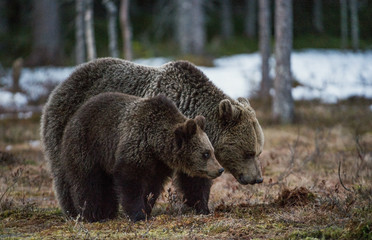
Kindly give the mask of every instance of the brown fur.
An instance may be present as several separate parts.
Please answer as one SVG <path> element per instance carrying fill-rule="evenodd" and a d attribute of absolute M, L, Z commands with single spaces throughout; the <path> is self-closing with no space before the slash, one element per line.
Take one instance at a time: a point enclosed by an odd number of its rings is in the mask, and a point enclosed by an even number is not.
<path fill-rule="evenodd" d="M 58 182 L 62 181 L 66 184 L 56 188 L 64 212 L 73 216 L 80 213 L 87 221 L 96 221 L 116 217 L 119 201 L 131 219 L 135 221 L 145 219 L 146 215 L 150 215 L 153 206 L 162 189 L 165 180 L 172 175 L 173 171 L 179 171 L 191 176 L 215 178 L 221 174 L 223 170 L 215 158 L 213 148 L 207 136 L 203 130 L 205 123 L 204 117 L 198 116 L 194 119 L 188 119 L 181 114 L 172 102 L 163 96 L 145 99 L 119 93 L 102 93 L 90 99 L 78 109 L 67 124 L 63 135 L 59 168 L 54 168 L 54 179 Z"/>
<path fill-rule="evenodd" d="M 236 101 L 226 95 L 209 81 L 207 77 L 198 69 L 188 62 L 182 61 L 171 62 L 160 67 L 150 67 L 138 65 L 124 60 L 109 58 L 102 58 L 79 66 L 69 78 L 53 91 L 44 109 L 42 120 L 41 135 L 45 148 L 45 154 L 51 165 L 52 169 L 59 164 L 60 147 L 63 133 L 68 121 L 81 105 L 91 97 L 103 92 L 113 91 L 125 93 L 141 97 L 155 96 L 159 94 L 163 94 L 173 101 L 183 114 L 191 118 L 197 115 L 204 115 L 208 122 L 205 130 L 216 150 L 216 157 L 223 167 L 234 175 L 241 184 L 252 184 L 262 182 L 261 171 L 259 165 L 258 157 L 262 150 L 263 144 L 263 134 L 254 112 L 246 99 L 241 98 Z M 176 184 L 184 195 L 188 205 L 196 208 L 198 213 L 208 213 L 208 203 L 211 180 L 204 178 L 192 178 L 181 173 L 176 177 Z"/>

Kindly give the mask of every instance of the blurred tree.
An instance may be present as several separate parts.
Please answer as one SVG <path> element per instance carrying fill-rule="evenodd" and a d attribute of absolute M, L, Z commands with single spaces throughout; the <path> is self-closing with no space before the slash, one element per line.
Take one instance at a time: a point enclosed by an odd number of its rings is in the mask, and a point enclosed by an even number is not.
<path fill-rule="evenodd" d="M 154 16 L 153 26 L 152 26 L 154 33 L 155 40 L 159 41 L 160 40 L 164 39 L 164 37 L 169 36 L 168 34 L 173 31 L 175 25 L 176 11 L 177 5 L 175 1 L 167 0 L 157 0 L 154 5 L 152 13 Z"/>
<path fill-rule="evenodd" d="M 322 4 L 322 0 L 314 0 L 313 7 L 313 25 L 316 32 L 321 33 L 324 31 L 323 22 Z"/>
<path fill-rule="evenodd" d="M 265 100 L 265 99 L 269 99 L 270 95 L 270 89 L 272 86 L 272 81 L 269 75 L 270 68 L 269 67 L 269 60 L 271 53 L 271 46 L 270 48 L 271 40 L 271 26 L 270 21 L 271 23 L 270 10 L 270 0 L 259 0 L 259 47 L 262 59 L 261 64 L 261 72 L 262 76 L 260 90 L 260 97 Z"/>
<path fill-rule="evenodd" d="M 275 0 L 275 46 L 276 68 L 275 67 L 276 77 L 274 83 L 275 94 L 273 100 L 273 115 L 274 119 L 278 120 L 282 123 L 289 123 L 293 122 L 294 112 L 294 105 L 291 91 L 292 89 L 291 63 L 290 59 L 292 47 L 293 35 L 293 23 L 292 0 Z"/>
<path fill-rule="evenodd" d="M 32 13 L 32 52 L 26 62 L 30 65 L 56 65 L 61 64 L 62 52 L 61 35 L 59 5 L 59 0 L 33 0 L 32 4 L 33 8 Z"/>
<path fill-rule="evenodd" d="M 249 38 L 253 38 L 256 37 L 256 27 L 257 13 L 256 15 L 257 9 L 257 0 L 246 0 L 245 2 L 246 8 L 246 12 L 245 29 L 245 33 Z"/>
<path fill-rule="evenodd" d="M 205 23 L 205 16 L 203 5 L 204 0 L 190 0 L 186 1 L 182 0 L 177 0 L 176 23 L 175 28 L 176 38 L 180 46 L 181 52 L 184 54 L 194 54 L 198 55 L 203 54 L 206 40 Z"/>
<path fill-rule="evenodd" d="M 15 93 L 16 92 L 21 92 L 21 88 L 19 82 L 21 75 L 23 67 L 23 60 L 22 58 L 18 58 L 13 62 L 12 67 L 12 84 L 11 91 Z"/>
<path fill-rule="evenodd" d="M 103 0 L 103 4 L 105 5 L 107 11 L 108 21 L 108 30 L 109 44 L 109 48 L 110 56 L 115 58 L 119 57 L 119 53 L 117 41 L 117 27 L 116 23 L 117 17 L 117 12 L 118 14 L 117 8 L 115 4 L 112 0 Z"/>
<path fill-rule="evenodd" d="M 6 34 L 8 31 L 8 21 L 6 12 L 7 6 L 6 8 L 7 2 L 6 0 L 0 0 L 0 35 Z"/>
<path fill-rule="evenodd" d="M 220 0 L 221 2 L 221 32 L 222 38 L 226 40 L 231 38 L 233 35 L 233 26 L 232 11 L 231 0 Z"/>
<path fill-rule="evenodd" d="M 350 0 L 350 14 L 351 26 L 351 30 L 352 46 L 354 50 L 358 50 L 359 48 L 359 30 L 358 11 L 358 1 L 356 0 Z"/>
<path fill-rule="evenodd" d="M 85 28 L 85 38 L 86 42 L 87 52 L 88 61 L 90 61 L 96 58 L 95 33 L 94 35 L 94 21 L 93 4 L 93 0 L 85 0 L 84 24 Z"/>
<path fill-rule="evenodd" d="M 340 0 L 340 14 L 341 38 L 341 46 L 342 48 L 346 48 L 348 45 L 348 23 L 347 4 L 347 0 Z"/>
<path fill-rule="evenodd" d="M 75 43 L 76 41 L 75 50 L 75 56 L 76 64 L 80 64 L 86 61 L 86 56 L 85 37 L 84 14 L 85 4 L 85 0 L 75 0 L 76 15 L 75 20 Z"/>
<path fill-rule="evenodd" d="M 121 0 L 120 13 L 121 30 L 122 32 L 123 46 L 124 58 L 128 60 L 132 60 L 133 56 L 132 49 L 132 43 L 131 45 L 132 37 L 132 30 L 131 30 L 129 6 L 130 4 L 129 0 Z"/>

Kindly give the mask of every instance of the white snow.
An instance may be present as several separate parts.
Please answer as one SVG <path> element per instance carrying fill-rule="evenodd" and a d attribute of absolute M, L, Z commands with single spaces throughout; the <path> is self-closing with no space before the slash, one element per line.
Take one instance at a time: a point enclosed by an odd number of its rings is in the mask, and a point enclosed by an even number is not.
<path fill-rule="evenodd" d="M 0 106 L 9 107 L 17 109 L 27 104 L 28 100 L 26 95 L 21 93 L 14 93 L 0 89 Z"/>
<path fill-rule="evenodd" d="M 28 143 L 30 147 L 35 148 L 37 148 L 41 146 L 41 144 L 40 140 L 30 140 Z"/>
<path fill-rule="evenodd" d="M 300 86 L 295 87 L 292 91 L 293 96 L 295 100 L 306 99 L 304 100 L 318 99 L 330 103 L 353 96 L 360 96 L 372 98 L 372 51 L 358 52 L 331 50 L 309 50 L 293 52 L 291 56 L 291 66 L 293 78 L 299 82 Z M 260 71 L 261 60 L 258 52 L 251 54 L 242 54 L 226 57 L 219 58 L 214 61 L 214 67 L 199 67 L 208 77 L 213 82 L 228 95 L 234 98 L 241 97 L 249 97 L 258 90 L 261 76 Z M 31 100 L 35 100 L 39 97 L 46 94 L 56 85 L 68 77 L 75 68 L 73 67 L 41 67 L 33 69 L 25 68 L 22 72 L 20 81 L 20 85 L 24 93 L 18 93 L 14 94 L 6 90 L 10 88 L 11 84 L 11 77 L 10 72 L 4 77 L 0 79 L 0 83 L 5 86 L 0 89 L 0 107 L 19 109 L 25 106 Z M 164 58 L 152 58 L 150 59 L 136 59 L 135 63 L 152 66 L 159 66 L 171 60 Z M 274 78 L 275 59 L 271 57 L 270 62 L 271 69 L 269 74 Z"/>

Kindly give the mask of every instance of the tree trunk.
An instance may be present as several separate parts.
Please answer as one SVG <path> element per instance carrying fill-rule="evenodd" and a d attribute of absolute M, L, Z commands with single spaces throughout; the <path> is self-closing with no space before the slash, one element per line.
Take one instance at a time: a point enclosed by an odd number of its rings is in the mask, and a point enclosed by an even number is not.
<path fill-rule="evenodd" d="M 226 40 L 231 38 L 233 35 L 233 28 L 232 11 L 231 0 L 221 0 L 221 32 L 222 38 Z"/>
<path fill-rule="evenodd" d="M 117 40 L 117 28 L 116 24 L 117 12 L 117 8 L 115 4 L 112 0 L 103 0 L 103 2 L 106 8 L 108 17 L 108 28 L 109 44 L 109 48 L 110 56 L 115 58 L 119 57 L 119 54 Z"/>
<path fill-rule="evenodd" d="M 132 37 L 131 26 L 130 22 L 129 11 L 129 0 L 121 0 L 120 13 L 121 28 L 122 32 L 123 44 L 124 58 L 128 60 L 132 60 L 133 56 L 132 51 L 132 43 L 131 45 Z"/>
<path fill-rule="evenodd" d="M 23 59 L 21 58 L 19 58 L 15 60 L 12 65 L 12 87 L 11 91 L 15 93 L 16 92 L 21 92 L 20 84 L 19 84 L 22 71 L 23 67 Z"/>
<path fill-rule="evenodd" d="M 75 48 L 75 58 L 76 64 L 80 64 L 86 61 L 86 49 L 85 45 L 84 28 L 85 30 L 84 21 L 84 15 L 85 3 L 84 5 L 85 0 L 76 0 L 75 3 L 76 10 L 75 25 L 75 39 L 76 43 Z"/>
<path fill-rule="evenodd" d="M 314 0 L 313 9 L 313 25 L 316 32 L 321 33 L 324 31 L 323 23 L 322 12 L 322 0 Z"/>
<path fill-rule="evenodd" d="M 88 61 L 90 61 L 96 58 L 96 48 L 95 44 L 94 25 L 93 5 L 93 0 L 85 0 L 85 12 L 84 17 L 85 23 L 84 21 L 85 29 L 85 36 L 87 49 L 87 53 Z"/>
<path fill-rule="evenodd" d="M 345 49 L 348 45 L 348 23 L 347 4 L 347 0 L 340 0 L 340 14 L 341 36 L 341 47 Z"/>
<path fill-rule="evenodd" d="M 270 95 L 270 89 L 272 86 L 272 81 L 269 75 L 270 68 L 269 67 L 269 60 L 271 53 L 271 46 L 270 48 L 271 40 L 270 7 L 270 0 L 260 0 L 259 3 L 259 46 L 262 60 L 261 67 L 262 78 L 261 82 L 260 97 L 263 99 L 269 99 Z"/>
<path fill-rule="evenodd" d="M 7 8 L 7 4 L 6 0 L 0 0 L 0 35 L 5 35 L 8 31 L 8 21 L 6 12 Z"/>
<path fill-rule="evenodd" d="M 278 120 L 282 123 L 290 123 L 293 121 L 294 113 L 294 106 L 291 92 L 292 88 L 291 65 L 290 59 L 292 47 L 293 34 L 292 11 L 292 0 L 276 0 L 275 17 L 275 39 L 276 73 L 276 77 L 274 82 L 275 94 L 273 100 L 273 115 L 274 119 Z"/>
<path fill-rule="evenodd" d="M 359 48 L 359 30 L 358 11 L 358 1 L 356 0 L 350 0 L 350 12 L 351 26 L 351 30 L 352 46 L 354 50 L 358 50 Z"/>
<path fill-rule="evenodd" d="M 30 65 L 57 65 L 61 64 L 61 48 L 62 50 L 61 42 L 59 8 L 59 0 L 33 0 L 32 21 L 33 19 L 32 32 L 32 51 L 30 56 L 27 62 Z"/>
<path fill-rule="evenodd" d="M 256 16 L 257 8 L 257 0 L 246 0 L 246 13 L 245 30 L 245 34 L 250 38 L 252 38 L 256 37 L 256 24 L 257 14 Z"/>
<path fill-rule="evenodd" d="M 177 0 L 177 6 L 176 29 L 177 39 L 180 46 L 181 52 L 184 54 L 192 54 L 199 55 L 204 52 L 205 40 L 206 40 L 205 31 L 204 11 L 203 6 L 203 0 L 191 0 L 187 1 L 181 0 Z"/>

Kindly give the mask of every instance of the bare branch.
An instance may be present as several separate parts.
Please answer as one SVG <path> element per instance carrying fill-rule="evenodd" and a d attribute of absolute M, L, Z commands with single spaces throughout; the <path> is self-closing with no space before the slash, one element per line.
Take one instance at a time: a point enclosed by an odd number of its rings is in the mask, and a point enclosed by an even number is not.
<path fill-rule="evenodd" d="M 340 175 L 341 171 L 341 161 L 340 159 L 338 166 L 338 174 L 340 183 L 344 189 L 350 192 L 354 192 L 353 191 L 349 189 L 344 185 L 342 181 L 341 174 Z"/>

